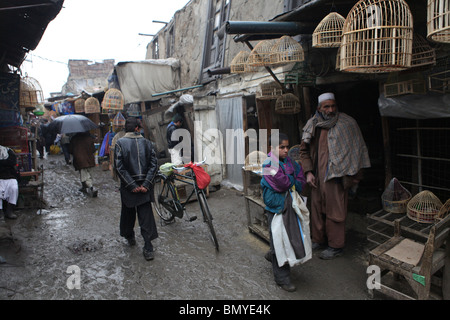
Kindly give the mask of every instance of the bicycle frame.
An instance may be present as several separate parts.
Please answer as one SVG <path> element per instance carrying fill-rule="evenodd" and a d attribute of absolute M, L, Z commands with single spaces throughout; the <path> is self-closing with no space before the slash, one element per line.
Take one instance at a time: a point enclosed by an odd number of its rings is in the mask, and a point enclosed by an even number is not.
<path fill-rule="evenodd" d="M 189 201 L 194 194 L 194 192 L 198 200 L 199 196 L 199 192 L 204 193 L 204 191 L 198 187 L 198 186 L 195 179 L 195 174 L 192 168 L 187 168 L 185 169 L 190 169 L 190 173 L 192 173 L 192 176 L 184 175 L 176 172 L 175 168 L 174 171 L 171 175 L 167 177 L 167 181 L 168 180 L 172 183 L 175 181 L 179 181 L 185 184 L 187 184 L 193 186 L 194 188 L 191 193 L 187 198 L 184 204 L 182 202 L 181 205 L 184 210 L 185 206 Z M 179 198 L 177 189 L 173 183 L 173 185 L 177 194 L 178 201 L 180 200 Z M 186 179 L 192 180 L 191 182 L 189 181 L 183 180 Z M 180 179 L 180 178 L 184 178 L 185 179 Z"/>

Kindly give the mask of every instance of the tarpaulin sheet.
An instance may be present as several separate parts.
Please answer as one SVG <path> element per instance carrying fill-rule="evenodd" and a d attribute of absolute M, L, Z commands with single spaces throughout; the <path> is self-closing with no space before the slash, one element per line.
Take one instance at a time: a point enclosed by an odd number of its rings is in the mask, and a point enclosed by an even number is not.
<path fill-rule="evenodd" d="M 180 82 L 178 69 L 180 65 L 179 60 L 172 58 L 166 59 L 152 59 L 140 61 L 120 62 L 114 67 L 116 72 L 121 90 L 124 96 L 124 103 L 126 104 L 144 101 L 152 101 L 160 99 L 160 97 L 152 97 L 152 94 L 161 93 L 178 89 Z"/>

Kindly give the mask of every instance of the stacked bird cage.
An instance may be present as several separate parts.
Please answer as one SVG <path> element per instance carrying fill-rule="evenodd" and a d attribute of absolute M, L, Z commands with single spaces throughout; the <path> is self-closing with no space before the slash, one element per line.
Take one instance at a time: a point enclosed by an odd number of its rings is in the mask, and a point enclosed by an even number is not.
<path fill-rule="evenodd" d="M 347 72 L 370 73 L 382 73 L 400 71 L 411 67 L 412 44 L 413 38 L 413 20 L 411 12 L 407 3 L 403 0 L 360 0 L 351 10 L 347 16 L 344 24 L 340 58 L 341 58 L 341 70 Z"/>
<path fill-rule="evenodd" d="M 274 44 L 271 50 L 270 59 L 271 65 L 278 65 L 290 63 L 300 62 L 305 60 L 304 51 L 300 43 L 291 37 L 289 36 L 283 36 Z"/>
<path fill-rule="evenodd" d="M 44 102 L 43 94 L 42 89 L 39 83 L 36 79 L 28 76 L 20 79 L 20 88 L 19 103 L 20 107 L 25 108 L 35 108 L 36 105 L 43 104 Z"/>
<path fill-rule="evenodd" d="M 271 64 L 271 60 L 270 58 L 272 53 L 272 49 L 276 42 L 275 38 L 268 40 L 263 40 L 258 43 L 253 49 L 250 54 L 248 58 L 248 65 L 251 67 L 255 67 L 270 66 Z"/>
<path fill-rule="evenodd" d="M 231 63 L 230 66 L 231 73 L 235 73 L 236 74 L 253 72 L 257 71 L 257 67 L 253 67 L 248 64 L 248 59 L 250 55 L 250 52 L 246 51 L 240 51 L 234 58 Z"/>
<path fill-rule="evenodd" d="M 345 20 L 345 18 L 336 12 L 331 12 L 320 22 L 314 31 L 312 37 L 312 47 L 321 48 L 329 48 L 338 47 L 341 45 L 342 37 L 342 31 Z"/>
<path fill-rule="evenodd" d="M 280 97 L 283 93 L 283 91 L 281 87 L 277 82 L 269 80 L 268 80 L 259 84 L 259 85 L 256 91 L 256 98 L 262 100 L 267 100 L 276 99 Z"/>
<path fill-rule="evenodd" d="M 405 188 L 401 185 L 397 178 L 393 178 L 381 196 L 383 209 L 388 212 L 395 213 L 406 213 L 407 205 L 411 198 L 411 193 Z"/>
<path fill-rule="evenodd" d="M 443 43 L 450 43 L 450 2 L 447 0 L 428 0 L 427 11 L 427 38 L 433 41 Z"/>
<path fill-rule="evenodd" d="M 85 113 L 87 114 L 100 113 L 100 104 L 98 99 L 94 97 L 90 97 L 86 99 L 85 104 Z"/>
<path fill-rule="evenodd" d="M 427 86 L 425 78 L 423 74 L 419 72 L 411 73 L 390 73 L 386 83 L 384 85 L 384 93 L 385 97 L 393 97 L 408 94 L 426 94 L 427 90 Z"/>
<path fill-rule="evenodd" d="M 106 92 L 102 101 L 102 109 L 107 110 L 123 110 L 124 104 L 124 98 L 122 93 L 119 89 L 111 88 Z"/>
<path fill-rule="evenodd" d="M 436 54 L 435 49 L 431 47 L 429 43 L 419 34 L 415 33 L 413 39 L 412 56 L 411 63 L 411 67 L 419 67 L 432 65 L 436 65 Z"/>
<path fill-rule="evenodd" d="M 418 222 L 425 223 L 434 223 L 439 214 L 440 210 L 443 205 L 441 201 L 431 192 L 427 190 L 421 192 L 416 195 L 408 202 L 407 207 L 407 216 L 411 219 Z"/>
<path fill-rule="evenodd" d="M 78 98 L 74 103 L 75 113 L 84 113 L 85 111 L 85 99 L 81 98 Z"/>
<path fill-rule="evenodd" d="M 298 97 L 291 93 L 286 93 L 288 94 L 284 94 L 279 98 L 277 100 L 275 106 L 275 112 L 279 114 L 285 114 L 287 115 L 299 113 L 301 108 L 300 103 L 300 101 Z"/>
<path fill-rule="evenodd" d="M 267 157 L 267 154 L 261 151 L 253 151 L 246 157 L 245 162 L 244 170 L 251 171 L 262 171 L 262 167 L 263 163 Z"/>

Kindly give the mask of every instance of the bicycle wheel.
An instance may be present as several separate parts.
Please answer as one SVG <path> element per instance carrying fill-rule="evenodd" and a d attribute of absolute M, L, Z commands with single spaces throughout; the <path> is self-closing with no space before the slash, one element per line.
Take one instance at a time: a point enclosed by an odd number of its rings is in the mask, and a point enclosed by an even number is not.
<path fill-rule="evenodd" d="M 154 196 L 155 200 L 153 203 L 153 207 L 158 215 L 161 219 L 167 222 L 171 222 L 175 217 L 173 212 L 167 208 L 167 203 L 174 203 L 175 197 L 176 197 L 169 186 L 170 186 L 170 183 L 166 183 L 165 179 L 163 177 L 157 176 L 154 182 Z"/>
<path fill-rule="evenodd" d="M 198 194 L 200 207 L 203 215 L 204 221 L 208 226 L 211 234 L 212 240 L 214 244 L 217 251 L 219 251 L 219 245 L 215 231 L 212 223 L 212 219 L 213 219 L 209 209 L 205 194 L 204 194 L 203 190 L 199 190 Z"/>

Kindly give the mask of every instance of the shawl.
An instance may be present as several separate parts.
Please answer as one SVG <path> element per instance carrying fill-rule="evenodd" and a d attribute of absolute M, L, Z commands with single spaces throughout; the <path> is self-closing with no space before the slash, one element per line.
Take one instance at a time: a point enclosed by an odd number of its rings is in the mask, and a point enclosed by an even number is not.
<path fill-rule="evenodd" d="M 308 121 L 303 130 L 303 135 L 302 139 L 309 144 L 311 140 L 314 136 L 316 127 L 328 129 L 328 146 L 329 156 L 325 181 L 335 178 L 345 176 L 351 176 L 355 175 L 363 168 L 368 168 L 371 166 L 367 148 L 360 130 L 355 120 L 351 117 L 344 113 L 339 112 L 336 116 L 329 120 L 324 120 L 317 111 L 316 114 Z"/>

